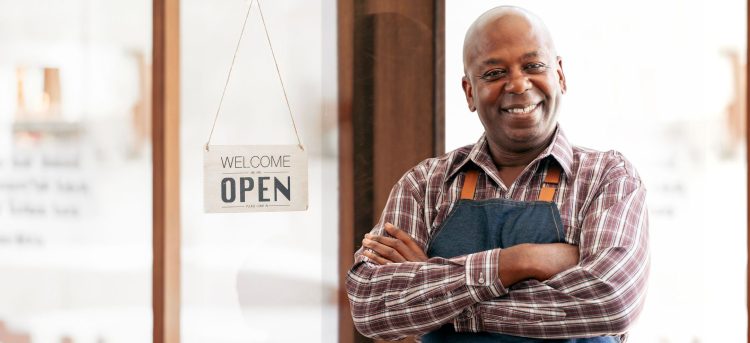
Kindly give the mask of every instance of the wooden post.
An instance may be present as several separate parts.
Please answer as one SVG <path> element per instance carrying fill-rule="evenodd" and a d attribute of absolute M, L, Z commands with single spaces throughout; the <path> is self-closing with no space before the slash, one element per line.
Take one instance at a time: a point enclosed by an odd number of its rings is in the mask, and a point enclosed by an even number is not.
<path fill-rule="evenodd" d="M 180 234 L 179 119 L 179 70 L 179 0 L 153 0 L 153 85 L 152 92 L 153 192 L 153 288 L 152 292 L 153 314 L 153 343 L 179 343 L 180 339 Z"/>
<path fill-rule="evenodd" d="M 747 201 L 747 229 L 746 227 L 747 241 L 746 272 L 746 289 L 747 295 L 745 300 L 748 313 L 750 313 L 750 138 L 747 136 L 750 135 L 750 105 L 745 103 L 745 129 L 746 157 L 746 171 L 747 193 L 746 197 Z M 747 32 L 746 39 L 745 74 L 744 73 L 746 87 L 745 88 L 745 102 L 750 101 L 750 23 L 750 0 L 748 0 L 746 8 L 746 28 Z M 750 342 L 750 315 L 748 315 L 746 328 L 747 342 Z"/>
<path fill-rule="evenodd" d="M 354 210 L 353 206 L 354 192 L 354 165 L 352 111 L 353 47 L 354 0 L 337 0 L 338 68 L 338 97 L 339 167 L 339 269 L 338 310 L 338 337 L 340 343 L 353 343 L 355 335 L 348 299 L 345 287 L 346 273 L 353 263 L 354 241 Z"/>
<path fill-rule="evenodd" d="M 369 231 L 377 221 L 392 187 L 402 174 L 422 160 L 444 152 L 444 80 L 444 0 L 338 0 L 338 52 L 339 108 L 340 253 L 339 342 L 371 342 L 354 330 L 345 289 L 346 273 L 353 263 L 353 253 L 360 246 L 364 233 Z"/>

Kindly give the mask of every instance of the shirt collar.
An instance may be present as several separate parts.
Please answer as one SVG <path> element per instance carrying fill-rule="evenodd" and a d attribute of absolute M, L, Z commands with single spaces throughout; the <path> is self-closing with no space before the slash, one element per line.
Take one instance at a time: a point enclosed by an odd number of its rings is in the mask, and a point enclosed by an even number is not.
<path fill-rule="evenodd" d="M 446 181 L 451 178 L 468 163 L 470 162 L 484 170 L 487 174 L 492 176 L 496 174 L 497 170 L 491 157 L 485 133 L 484 132 L 477 142 L 473 147 L 468 154 L 458 160 L 449 171 L 446 175 Z M 552 141 L 548 147 L 530 163 L 535 163 L 550 156 L 556 160 L 562 168 L 565 175 L 570 175 L 573 158 L 573 150 L 562 129 L 558 123 Z"/>

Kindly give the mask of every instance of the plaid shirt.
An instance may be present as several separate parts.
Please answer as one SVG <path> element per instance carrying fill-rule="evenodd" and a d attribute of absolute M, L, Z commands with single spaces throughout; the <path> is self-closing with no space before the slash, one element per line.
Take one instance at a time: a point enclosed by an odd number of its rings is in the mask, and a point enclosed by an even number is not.
<path fill-rule="evenodd" d="M 506 288 L 498 278 L 499 248 L 448 259 L 434 256 L 425 262 L 412 262 L 377 265 L 357 251 L 354 265 L 348 273 L 346 285 L 356 329 L 366 336 L 389 340 L 424 334 L 450 322 L 458 332 L 492 332 L 537 338 L 569 338 L 625 334 L 643 307 L 649 267 L 648 226 L 644 186 L 632 165 L 617 151 L 602 152 L 571 146 L 559 126 L 551 145 L 524 170 L 510 187 L 504 185 L 491 158 L 485 135 L 474 145 L 461 148 L 440 157 L 427 159 L 406 173 L 393 188 L 379 222 L 371 233 L 386 236 L 383 225 L 388 221 L 406 232 L 426 251 L 431 238 L 459 199 L 467 164 L 481 168 L 474 199 L 502 198 L 523 201 L 534 201 L 538 197 L 546 170 L 544 160 L 550 158 L 557 160 L 563 171 L 555 197 L 565 230 L 565 242 L 579 246 L 580 260 L 577 266 L 562 272 L 545 281 L 527 280 Z"/>

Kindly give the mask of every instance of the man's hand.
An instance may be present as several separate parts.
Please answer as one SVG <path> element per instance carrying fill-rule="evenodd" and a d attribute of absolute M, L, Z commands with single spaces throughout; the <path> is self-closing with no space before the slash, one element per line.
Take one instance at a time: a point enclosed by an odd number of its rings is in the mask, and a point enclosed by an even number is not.
<path fill-rule="evenodd" d="M 365 249 L 363 254 L 372 260 L 376 263 L 381 265 L 391 263 L 414 262 L 419 262 L 426 261 L 428 258 L 420 246 L 412 239 L 410 235 L 394 226 L 390 222 L 384 225 L 386 232 L 393 237 L 389 237 L 366 234 L 362 242 Z"/>
<path fill-rule="evenodd" d="M 499 258 L 499 276 L 501 281 L 506 288 L 518 282 L 528 279 L 535 279 L 540 281 L 544 281 L 561 272 L 577 265 L 579 258 L 578 246 L 562 243 L 553 243 L 549 244 L 521 244 L 506 248 L 501 250 Z"/>
<path fill-rule="evenodd" d="M 571 268 L 577 265 L 579 261 L 579 250 L 578 246 L 564 243 L 554 243 L 550 244 L 535 244 L 531 247 L 534 258 L 535 264 L 532 269 L 533 278 L 540 281 L 544 281 L 561 272 Z"/>

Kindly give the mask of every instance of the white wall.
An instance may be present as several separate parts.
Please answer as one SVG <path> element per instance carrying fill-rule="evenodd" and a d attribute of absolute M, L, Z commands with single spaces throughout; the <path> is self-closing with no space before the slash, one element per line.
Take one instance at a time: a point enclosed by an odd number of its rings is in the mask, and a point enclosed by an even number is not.
<path fill-rule="evenodd" d="M 746 212 L 744 142 L 728 142 L 727 107 L 733 96 L 731 63 L 723 51 L 736 51 L 745 60 L 746 2 L 727 0 L 707 2 L 651 1 L 604 2 L 583 0 L 563 1 L 467 1 L 447 0 L 446 8 L 446 149 L 450 150 L 476 141 L 483 130 L 475 114 L 468 111 L 459 82 L 463 73 L 461 51 L 465 31 L 473 20 L 487 9 L 502 4 L 522 6 L 538 14 L 550 28 L 563 62 L 569 90 L 562 102 L 560 121 L 571 143 L 601 150 L 618 149 L 633 162 L 647 186 L 652 250 L 652 273 L 647 304 L 641 319 L 632 330 L 632 342 L 739 342 L 745 340 L 746 318 L 745 300 Z"/>

